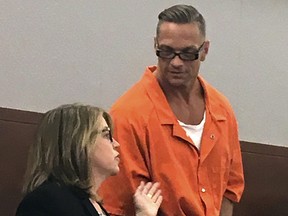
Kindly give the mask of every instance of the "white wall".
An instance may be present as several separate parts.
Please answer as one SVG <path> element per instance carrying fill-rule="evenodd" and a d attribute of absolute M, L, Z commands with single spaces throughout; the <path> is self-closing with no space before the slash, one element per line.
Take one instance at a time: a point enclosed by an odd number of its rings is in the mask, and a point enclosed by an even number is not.
<path fill-rule="evenodd" d="M 202 75 L 229 98 L 235 110 L 239 122 L 240 136 L 241 140 L 270 144 L 288 146 L 288 99 L 286 95 L 288 91 L 288 57 L 287 41 L 288 35 L 288 0 L 220 0 L 176 1 L 168 0 L 150 1 L 74 0 L 0 0 L 0 106 L 4 107 L 43 112 L 64 103 L 81 102 L 97 105 L 108 109 L 115 100 L 136 81 L 141 77 L 145 66 L 157 63 L 153 50 L 153 38 L 159 12 L 173 4 L 180 3 L 191 3 L 206 17 L 208 37 L 211 41 L 211 47 L 209 55 L 201 70 Z"/>

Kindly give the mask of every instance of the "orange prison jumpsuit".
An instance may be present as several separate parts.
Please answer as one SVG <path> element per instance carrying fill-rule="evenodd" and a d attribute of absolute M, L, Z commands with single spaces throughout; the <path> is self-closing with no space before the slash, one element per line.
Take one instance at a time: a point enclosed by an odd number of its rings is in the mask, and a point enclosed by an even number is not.
<path fill-rule="evenodd" d="M 100 194 L 103 198 L 105 207 L 111 214 L 120 215 L 134 215 L 133 195 L 141 180 L 146 181 L 160 182 L 162 193 L 164 199 L 159 210 L 158 215 L 214 216 L 219 215 L 223 196 L 234 202 L 239 202 L 244 188 L 244 181 L 241 154 L 236 120 L 230 104 L 225 97 L 210 85 L 203 78 L 198 77 L 204 89 L 206 108 L 206 120 L 203 132 L 200 151 L 194 146 L 193 142 L 178 123 L 153 73 L 156 69 L 155 65 L 147 68 L 141 80 L 129 90 L 112 106 L 111 113 L 115 126 L 114 137 L 120 144 L 120 171 L 118 175 L 107 179 L 100 189 Z"/>

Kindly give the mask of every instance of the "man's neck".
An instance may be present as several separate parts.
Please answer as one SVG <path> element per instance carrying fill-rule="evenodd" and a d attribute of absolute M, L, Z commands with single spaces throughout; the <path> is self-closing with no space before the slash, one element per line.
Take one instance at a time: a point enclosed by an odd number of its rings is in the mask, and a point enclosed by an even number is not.
<path fill-rule="evenodd" d="M 195 80 L 191 80 L 189 84 L 178 86 L 174 86 L 166 82 L 164 82 L 159 79 L 158 80 L 159 84 L 161 87 L 168 101 L 175 101 L 175 100 L 182 103 L 186 103 L 188 105 L 192 103 L 193 103 L 193 98 L 198 97 L 202 98 L 203 96 L 203 89 L 198 79 L 196 78 Z"/>

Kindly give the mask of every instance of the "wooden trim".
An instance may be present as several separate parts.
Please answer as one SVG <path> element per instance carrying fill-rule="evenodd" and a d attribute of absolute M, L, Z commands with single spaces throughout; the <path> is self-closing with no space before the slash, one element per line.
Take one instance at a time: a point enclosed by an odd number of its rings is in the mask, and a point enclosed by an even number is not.
<path fill-rule="evenodd" d="M 288 148 L 286 147 L 272 145 L 256 143 L 245 141 L 240 141 L 241 145 L 241 151 L 244 153 L 251 153 L 265 155 L 275 156 L 282 157 L 287 157 L 288 159 Z"/>
<path fill-rule="evenodd" d="M 27 111 L 20 110 L 7 108 L 0 107 L 0 120 L 13 122 L 17 122 L 29 124 L 39 124 L 39 123 L 43 116 L 43 113 L 42 113 Z"/>

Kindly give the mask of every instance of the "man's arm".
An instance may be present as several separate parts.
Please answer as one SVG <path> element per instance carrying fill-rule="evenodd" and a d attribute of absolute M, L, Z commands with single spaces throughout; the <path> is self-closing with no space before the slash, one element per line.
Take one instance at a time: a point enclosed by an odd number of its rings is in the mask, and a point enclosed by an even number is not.
<path fill-rule="evenodd" d="M 223 198 L 220 212 L 220 216 L 232 216 L 233 214 L 233 202 L 228 199 L 224 197 Z"/>
<path fill-rule="evenodd" d="M 244 177 L 243 170 L 242 157 L 239 139 L 238 130 L 238 125 L 236 120 L 235 115 L 233 115 L 232 124 L 232 131 L 231 142 L 233 150 L 232 162 L 231 165 L 229 174 L 229 178 L 227 184 L 226 190 L 224 194 L 221 206 L 220 212 L 220 216 L 232 216 L 233 214 L 233 207 L 235 202 L 239 202 L 243 192 L 244 188 Z"/>
<path fill-rule="evenodd" d="M 144 133 L 140 126 L 136 128 L 131 118 L 126 118 L 127 114 L 123 115 L 122 113 L 116 113 L 112 110 L 110 113 L 113 119 L 114 125 L 114 133 L 113 137 L 121 144 L 119 149 L 120 155 L 119 173 L 115 176 L 110 177 L 103 182 L 99 189 L 99 195 L 104 199 L 104 207 L 110 215 L 135 215 L 135 210 L 133 200 L 134 193 L 141 181 L 146 182 L 150 182 L 150 177 L 146 165 L 149 161 L 145 155 L 148 155 L 147 147 L 141 143 L 145 143 L 142 137 L 145 137 Z"/>

